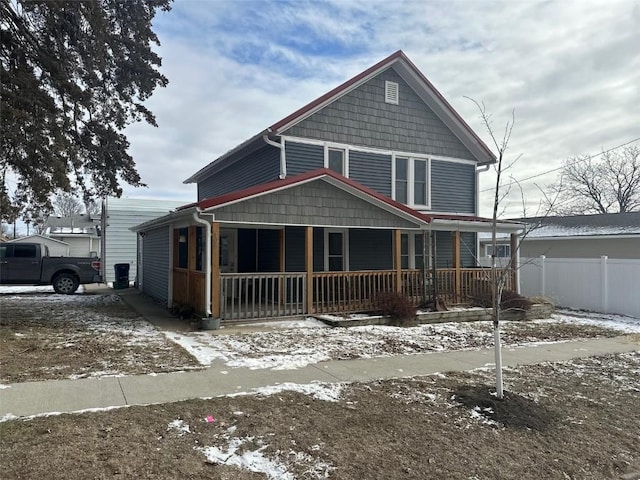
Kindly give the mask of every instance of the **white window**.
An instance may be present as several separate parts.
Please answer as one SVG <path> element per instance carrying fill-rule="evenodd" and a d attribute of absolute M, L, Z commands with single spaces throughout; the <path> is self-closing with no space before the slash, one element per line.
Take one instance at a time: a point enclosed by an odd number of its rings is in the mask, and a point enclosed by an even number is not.
<path fill-rule="evenodd" d="M 392 195 L 395 200 L 408 205 L 419 208 L 430 208 L 430 162 L 428 158 L 394 155 L 393 180 L 393 190 Z"/>
<path fill-rule="evenodd" d="M 385 101 L 386 103 L 398 105 L 399 103 L 399 87 L 398 83 L 389 81 L 385 81 Z"/>
<path fill-rule="evenodd" d="M 424 244 L 423 242 L 424 238 L 422 233 L 416 233 L 413 232 L 409 233 L 405 233 L 401 234 L 401 269 L 421 269 L 424 264 L 423 250 Z"/>
<path fill-rule="evenodd" d="M 496 258 L 509 258 L 511 255 L 510 245 L 496 245 Z M 486 245 L 486 256 L 490 257 L 493 256 L 493 245 Z"/>
<path fill-rule="evenodd" d="M 341 148 L 334 146 L 325 146 L 325 152 L 324 167 L 334 171 L 348 178 L 348 150 L 345 148 Z"/>

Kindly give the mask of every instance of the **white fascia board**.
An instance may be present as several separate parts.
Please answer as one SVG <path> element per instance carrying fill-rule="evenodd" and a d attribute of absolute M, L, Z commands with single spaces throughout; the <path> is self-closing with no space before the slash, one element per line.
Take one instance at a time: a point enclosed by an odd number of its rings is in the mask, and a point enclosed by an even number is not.
<path fill-rule="evenodd" d="M 430 224 L 432 230 L 471 232 L 492 232 L 492 223 L 488 222 L 453 220 L 436 219 L 434 218 Z M 519 233 L 524 229 L 524 225 L 518 224 L 516 225 L 497 222 L 496 231 L 500 233 Z"/>
<path fill-rule="evenodd" d="M 168 214 L 158 218 L 153 219 L 138 225 L 128 228 L 134 232 L 139 232 L 146 231 L 174 223 L 193 216 L 193 213 L 197 211 L 197 206 L 189 207 L 189 208 Z"/>

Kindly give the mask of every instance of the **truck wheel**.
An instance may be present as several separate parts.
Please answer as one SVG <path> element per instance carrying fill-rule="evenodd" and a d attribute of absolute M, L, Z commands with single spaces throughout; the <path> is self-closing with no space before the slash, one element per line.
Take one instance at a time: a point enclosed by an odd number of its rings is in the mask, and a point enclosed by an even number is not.
<path fill-rule="evenodd" d="M 53 281 L 53 287 L 56 293 L 61 294 L 73 294 L 77 290 L 79 285 L 79 281 L 77 277 L 71 274 L 63 273 L 56 276 Z"/>

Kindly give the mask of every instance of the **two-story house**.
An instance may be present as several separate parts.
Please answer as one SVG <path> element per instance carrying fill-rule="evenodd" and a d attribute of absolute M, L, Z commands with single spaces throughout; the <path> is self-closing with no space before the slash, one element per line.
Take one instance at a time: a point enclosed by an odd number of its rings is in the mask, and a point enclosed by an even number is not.
<path fill-rule="evenodd" d="M 478 231 L 490 231 L 491 220 L 478 217 L 478 174 L 496 161 L 496 157 L 401 50 L 397 52 L 235 147 L 188 178 L 184 183 L 197 183 L 198 200 L 163 217 L 139 225 L 141 266 L 137 275 L 142 291 L 169 304 L 191 305 L 198 312 L 225 320 L 332 312 L 371 310 L 375 293 L 386 290 L 399 291 L 419 302 L 435 286 L 452 301 L 459 301 L 477 277 Z M 517 231 L 518 226 L 502 221 L 498 230 L 509 233 Z"/>

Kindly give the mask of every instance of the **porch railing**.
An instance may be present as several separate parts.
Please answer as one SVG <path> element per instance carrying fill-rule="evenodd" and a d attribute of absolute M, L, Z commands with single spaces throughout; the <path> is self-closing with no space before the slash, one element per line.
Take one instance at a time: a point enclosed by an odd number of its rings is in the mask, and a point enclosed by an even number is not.
<path fill-rule="evenodd" d="M 315 313 L 322 313 L 368 311 L 373 310 L 375 295 L 382 291 L 390 291 L 394 289 L 395 281 L 395 271 L 384 271 L 331 272 L 317 272 L 313 274 L 313 290 L 314 294 L 313 305 Z"/>
<path fill-rule="evenodd" d="M 250 274 L 220 274 L 220 315 L 224 320 L 279 317 L 305 314 L 306 289 L 306 273 L 274 273 Z"/>
<path fill-rule="evenodd" d="M 296 272 L 292 273 L 260 273 L 220 274 L 220 317 L 226 320 L 267 318 L 307 314 L 307 273 Z M 373 311 L 377 293 L 397 290 L 395 269 L 375 271 L 333 272 L 314 272 L 312 276 L 312 306 L 314 314 Z M 470 269 L 438 269 L 435 276 L 438 295 L 450 305 L 469 303 L 472 298 L 490 291 L 491 270 L 474 268 Z M 422 270 L 402 270 L 400 292 L 417 306 L 432 295 L 432 277 L 428 273 L 425 280 Z M 506 288 L 513 289 L 513 274 L 508 274 Z M 459 271 L 459 283 L 455 282 Z"/>
<path fill-rule="evenodd" d="M 459 269 L 460 275 L 459 285 L 456 281 L 456 269 L 451 268 L 449 269 L 436 269 L 436 283 L 438 295 L 450 304 L 468 303 L 471 299 L 491 292 L 492 274 L 491 269 L 487 268 L 467 268 Z M 514 271 L 506 272 L 505 282 L 505 289 L 514 290 Z M 499 275 L 505 273 L 503 270 L 498 270 Z"/>

